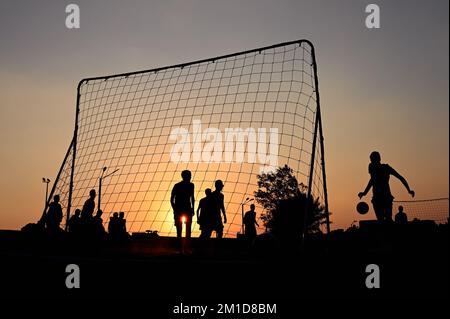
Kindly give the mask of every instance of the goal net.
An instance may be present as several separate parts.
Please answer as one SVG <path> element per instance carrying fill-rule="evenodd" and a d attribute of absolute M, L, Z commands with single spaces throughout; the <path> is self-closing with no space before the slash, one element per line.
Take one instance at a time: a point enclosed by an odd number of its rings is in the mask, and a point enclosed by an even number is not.
<path fill-rule="evenodd" d="M 101 207 L 105 224 L 113 212 L 124 212 L 129 232 L 158 231 L 160 235 L 174 236 L 176 232 L 170 200 L 172 186 L 181 180 L 181 171 L 191 170 L 195 191 L 196 204 L 203 196 L 206 188 L 214 189 L 214 180 L 221 179 L 225 185 L 223 191 L 228 221 L 224 229 L 224 236 L 233 237 L 242 229 L 242 203 L 248 198 L 252 198 L 257 188 L 257 174 L 269 171 L 286 164 L 292 168 L 299 182 L 307 186 L 312 195 L 327 207 L 321 124 L 314 49 L 310 41 L 301 40 L 209 59 L 149 70 L 83 79 L 79 84 L 78 91 L 75 134 L 50 195 L 59 194 L 68 215 L 77 208 L 81 209 L 91 189 L 99 189 L 99 179 L 102 174 Z M 193 222 L 193 236 L 198 235 L 199 229 L 194 217 Z M 260 205 L 256 204 L 257 217 L 263 212 Z"/>
<path fill-rule="evenodd" d="M 393 206 L 393 216 L 399 211 L 399 207 L 402 206 L 404 211 L 407 215 L 409 221 L 418 220 L 429 220 L 433 221 L 438 224 L 443 224 L 448 223 L 449 215 L 449 198 L 437 198 L 433 199 L 414 200 L 402 201 L 394 201 Z"/>

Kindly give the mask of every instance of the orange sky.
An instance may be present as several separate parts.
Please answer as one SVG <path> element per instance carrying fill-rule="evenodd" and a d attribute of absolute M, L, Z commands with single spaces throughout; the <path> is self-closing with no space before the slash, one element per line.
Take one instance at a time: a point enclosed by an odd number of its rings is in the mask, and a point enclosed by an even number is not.
<path fill-rule="evenodd" d="M 143 4 L 139 2 L 122 7 L 117 3 L 105 5 L 100 1 L 89 2 L 79 1 L 82 16 L 81 29 L 68 31 L 64 26 L 64 6 L 47 4 L 26 11 L 29 4 L 19 1 L 2 3 L 0 9 L 0 143 L 0 228 L 17 229 L 41 215 L 45 189 L 40 179 L 44 176 L 54 180 L 72 136 L 77 82 L 84 77 L 123 72 L 185 62 L 300 38 L 308 38 L 316 45 L 325 139 L 325 146 L 330 208 L 334 227 L 348 227 L 353 220 L 361 218 L 354 211 L 358 192 L 363 190 L 368 180 L 368 155 L 373 149 L 381 152 L 383 162 L 387 162 L 406 178 L 419 198 L 448 197 L 449 136 L 448 79 L 448 1 L 399 1 L 394 4 L 381 0 L 382 25 L 380 30 L 367 30 L 364 26 L 364 7 L 357 1 L 344 1 L 345 5 L 322 1 L 306 2 L 282 1 L 275 3 L 268 1 L 205 2 L 198 0 Z M 392 180 L 391 185 L 396 199 L 410 199 L 398 181 Z"/>

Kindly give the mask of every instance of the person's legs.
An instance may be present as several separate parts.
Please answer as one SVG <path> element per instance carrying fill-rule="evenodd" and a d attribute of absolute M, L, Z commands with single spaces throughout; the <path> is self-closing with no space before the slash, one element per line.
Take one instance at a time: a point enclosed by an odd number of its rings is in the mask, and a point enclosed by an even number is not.
<path fill-rule="evenodd" d="M 391 222 L 393 221 L 392 216 L 393 203 L 394 202 L 390 201 L 386 203 L 385 208 L 385 217 L 386 221 Z"/>
<path fill-rule="evenodd" d="M 55 232 L 57 228 L 57 226 L 55 222 L 53 221 L 55 220 L 48 220 L 47 223 L 47 228 L 49 232 Z"/>
<path fill-rule="evenodd" d="M 177 231 L 177 238 L 181 239 L 182 235 L 182 224 L 180 220 L 180 216 L 176 215 L 174 215 L 176 231 Z"/>
<path fill-rule="evenodd" d="M 385 212 L 384 211 L 384 205 L 377 200 L 373 199 L 372 202 L 376 217 L 378 221 L 382 222 L 384 219 Z"/>
<path fill-rule="evenodd" d="M 254 227 L 249 227 L 246 231 L 246 235 L 249 240 L 253 240 L 256 236 L 257 232 L 256 234 L 256 228 Z"/>
<path fill-rule="evenodd" d="M 204 228 L 201 233 L 200 238 L 210 238 L 211 236 L 212 230 L 209 228 Z"/>
<path fill-rule="evenodd" d="M 192 215 L 186 215 L 186 238 L 191 238 L 191 233 L 192 219 Z"/>

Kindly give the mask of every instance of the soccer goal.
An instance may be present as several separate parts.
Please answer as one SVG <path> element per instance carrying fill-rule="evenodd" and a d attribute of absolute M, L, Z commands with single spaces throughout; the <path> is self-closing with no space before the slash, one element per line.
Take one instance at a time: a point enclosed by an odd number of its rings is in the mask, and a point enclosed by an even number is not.
<path fill-rule="evenodd" d="M 176 235 L 170 201 L 172 186 L 181 180 L 180 173 L 187 168 L 192 172 L 196 201 L 203 197 L 206 188 L 214 188 L 214 180 L 221 179 L 225 186 L 223 190 L 228 219 L 223 236 L 234 237 L 241 230 L 243 202 L 252 197 L 257 188 L 257 174 L 285 165 L 292 168 L 299 182 L 307 186 L 307 192 L 320 201 L 328 215 L 324 151 L 316 61 L 313 44 L 306 40 L 300 40 L 161 68 L 82 79 L 78 86 L 74 136 L 58 174 L 48 200 L 55 194 L 59 194 L 68 219 L 76 208 L 81 208 L 91 189 L 98 191 L 101 177 L 101 207 L 105 224 L 113 212 L 124 212 L 130 232 L 158 231 L 160 235 Z M 193 235 L 198 234 L 199 230 L 194 218 Z M 258 217 L 263 209 L 255 202 Z"/>

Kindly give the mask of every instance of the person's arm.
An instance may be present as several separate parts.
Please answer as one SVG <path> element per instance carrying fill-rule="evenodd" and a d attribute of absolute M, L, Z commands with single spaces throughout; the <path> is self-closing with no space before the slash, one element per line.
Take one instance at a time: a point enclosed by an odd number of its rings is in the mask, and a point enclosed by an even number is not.
<path fill-rule="evenodd" d="M 391 175 L 392 175 L 399 179 L 407 190 L 409 194 L 413 197 L 415 196 L 415 192 L 412 190 L 410 188 L 405 178 L 402 176 L 392 168 L 390 168 L 391 172 L 390 171 Z"/>
<path fill-rule="evenodd" d="M 194 184 L 192 184 L 192 188 L 191 197 L 192 208 L 190 209 L 192 209 L 191 214 L 194 215 L 195 205 L 195 199 L 194 192 L 195 194 L 194 190 L 195 188 Z"/>
<path fill-rule="evenodd" d="M 197 222 L 198 224 L 199 220 L 199 213 L 201 209 L 202 203 L 201 199 L 199 202 L 199 205 L 196 212 Z"/>
<path fill-rule="evenodd" d="M 172 189 L 170 201 L 172 209 L 175 210 L 175 191 L 176 185 L 174 185 L 173 189 Z"/>
<path fill-rule="evenodd" d="M 371 189 L 372 185 L 372 179 L 370 179 L 364 191 L 359 193 L 358 192 L 358 196 L 361 200 L 362 197 L 366 196 L 369 190 Z"/>
<path fill-rule="evenodd" d="M 221 206 L 220 208 L 223 214 L 224 218 L 224 223 L 227 223 L 227 218 L 225 209 L 224 204 L 224 198 L 222 197 L 220 205 Z"/>

